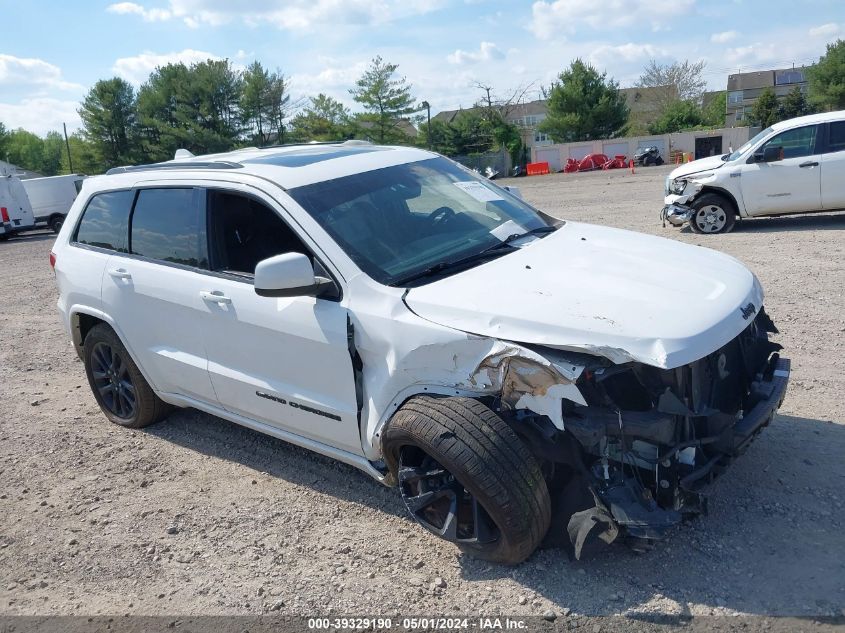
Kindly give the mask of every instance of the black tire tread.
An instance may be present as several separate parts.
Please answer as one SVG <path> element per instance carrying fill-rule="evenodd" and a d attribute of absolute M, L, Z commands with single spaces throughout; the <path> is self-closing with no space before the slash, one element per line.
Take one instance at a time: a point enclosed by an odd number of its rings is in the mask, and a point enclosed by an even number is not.
<path fill-rule="evenodd" d="M 155 423 L 163 419 L 173 408 L 160 399 L 154 392 L 143 376 L 132 358 L 113 329 L 103 322 L 91 328 L 86 335 L 83 345 L 83 356 L 86 372 L 92 392 L 106 417 L 112 422 L 126 428 L 139 429 Z M 136 392 L 137 413 L 134 419 L 128 421 L 113 414 L 102 405 L 96 391 L 90 367 L 90 354 L 94 344 L 101 341 L 105 342 L 122 353 L 124 361 L 128 366 Z"/>
<path fill-rule="evenodd" d="M 439 398 L 420 396 L 408 400 L 394 416 L 384 435 L 383 446 L 396 455 L 403 444 L 416 444 L 443 464 L 468 489 L 479 499 L 500 527 L 502 537 L 495 548 L 489 551 L 475 548 L 461 548 L 475 556 L 497 562 L 516 564 L 529 556 L 543 539 L 551 521 L 550 497 L 538 463 L 525 445 L 499 416 L 482 403 L 470 398 Z"/>

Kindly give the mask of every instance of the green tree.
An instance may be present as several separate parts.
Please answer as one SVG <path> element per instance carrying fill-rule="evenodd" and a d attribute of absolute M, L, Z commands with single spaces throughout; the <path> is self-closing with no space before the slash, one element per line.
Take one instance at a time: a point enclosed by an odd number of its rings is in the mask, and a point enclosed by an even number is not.
<path fill-rule="evenodd" d="M 43 146 L 43 139 L 32 133 L 19 128 L 8 133 L 7 136 L 5 156 L 9 162 L 19 167 L 26 169 L 40 172 L 42 166 Z"/>
<path fill-rule="evenodd" d="M 243 72 L 240 100 L 241 115 L 251 142 L 261 146 L 274 142 L 284 142 L 286 127 L 285 123 L 290 109 L 290 98 L 287 80 L 280 71 L 268 72 L 259 61 L 255 61 Z"/>
<path fill-rule="evenodd" d="M 828 111 L 832 110 L 845 109 L 845 40 L 840 39 L 833 43 L 827 45 L 826 53 L 820 58 L 819 62 L 807 69 L 809 84 L 809 93 L 811 103 L 821 110 Z"/>
<path fill-rule="evenodd" d="M 98 162 L 107 167 L 129 164 L 137 159 L 136 134 L 136 112 L 135 91 L 128 82 L 117 77 L 111 79 L 97 81 L 87 94 L 82 103 L 82 107 L 78 111 L 83 122 L 83 132 L 93 149 L 99 156 Z"/>
<path fill-rule="evenodd" d="M 157 68 L 137 93 L 139 133 L 147 160 L 164 160 L 172 158 L 176 149 L 185 148 L 196 154 L 221 152 L 233 149 L 240 138 L 242 117 L 239 106 L 241 95 L 241 77 L 228 60 L 209 60 L 189 66 L 179 63 Z"/>
<path fill-rule="evenodd" d="M 93 175 L 102 173 L 107 169 L 106 165 L 102 163 L 102 159 L 99 153 L 91 142 L 86 139 L 81 133 L 76 133 L 69 136 L 68 143 L 73 163 L 73 168 L 74 172 L 88 175 Z M 71 173 L 66 150 L 61 152 L 61 173 Z"/>
<path fill-rule="evenodd" d="M 310 104 L 291 121 L 292 131 L 292 136 L 298 140 L 307 142 L 312 140 L 321 141 L 344 140 L 351 138 L 352 132 L 350 121 L 350 112 L 341 102 L 327 95 L 321 93 L 314 97 L 310 98 Z"/>
<path fill-rule="evenodd" d="M 362 123 L 368 127 L 371 135 L 378 143 L 385 143 L 408 140 L 405 134 L 399 127 L 401 119 L 415 111 L 414 100 L 411 93 L 412 87 L 404 77 L 394 78 L 398 65 L 386 62 L 378 55 L 371 62 L 369 67 L 356 82 L 356 86 L 349 91 L 355 101 L 361 104 L 366 112 L 359 117 Z"/>
<path fill-rule="evenodd" d="M 450 125 L 441 119 L 433 118 L 431 122 L 430 130 L 431 142 L 430 146 L 433 151 L 446 155 L 454 155 L 456 152 L 454 147 L 451 143 L 451 132 Z M 420 133 L 417 139 L 417 146 L 424 148 L 429 148 L 429 128 L 427 122 L 424 121 L 419 125 Z"/>
<path fill-rule="evenodd" d="M 812 110 L 799 86 L 795 86 L 786 96 L 783 100 L 780 106 L 781 112 L 781 120 L 793 118 L 806 115 L 812 113 Z"/>
<path fill-rule="evenodd" d="M 5 148 L 2 158 L 19 167 L 37 172 L 45 176 L 57 175 L 60 171 L 61 165 L 61 154 L 63 146 L 63 137 L 56 131 L 49 132 L 44 139 L 23 129 L 18 129 L 5 134 Z"/>
<path fill-rule="evenodd" d="M 776 96 L 772 88 L 767 87 L 761 93 L 752 107 L 749 117 L 750 121 L 764 128 L 768 127 L 782 119 L 780 105 Z"/>
<path fill-rule="evenodd" d="M 56 131 L 48 132 L 43 141 L 42 149 L 41 168 L 38 170 L 46 176 L 58 175 L 61 171 L 62 158 L 62 154 L 66 152 L 65 147 L 64 138 L 62 134 Z"/>
<path fill-rule="evenodd" d="M 6 148 L 8 141 L 8 132 L 4 124 L 0 121 L 0 160 L 4 160 L 6 155 Z"/>
<path fill-rule="evenodd" d="M 690 101 L 684 101 L 678 100 L 670 104 L 664 111 L 660 118 L 649 126 L 649 134 L 666 134 L 701 126 L 704 122 L 701 109 L 694 103 Z"/>
<path fill-rule="evenodd" d="M 727 91 L 719 91 L 702 110 L 702 114 L 705 124 L 714 127 L 724 127 L 726 116 Z"/>
<path fill-rule="evenodd" d="M 483 153 L 489 150 L 491 146 L 491 140 L 487 123 L 476 111 L 468 110 L 457 115 L 448 127 L 448 145 L 452 148 L 454 155 L 462 155 Z"/>
<path fill-rule="evenodd" d="M 539 125 L 539 130 L 550 135 L 555 142 L 567 142 L 609 138 L 622 135 L 625 130 L 629 114 L 629 109 L 617 83 L 581 60 L 577 58 L 567 70 L 562 71 L 550 92 L 547 117 Z"/>

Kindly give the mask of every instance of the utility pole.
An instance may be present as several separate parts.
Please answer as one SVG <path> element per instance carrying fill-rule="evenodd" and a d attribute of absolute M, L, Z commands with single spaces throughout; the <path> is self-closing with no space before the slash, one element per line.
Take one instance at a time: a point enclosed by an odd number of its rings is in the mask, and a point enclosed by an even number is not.
<path fill-rule="evenodd" d="M 430 105 L 427 100 L 422 102 L 421 106 L 427 109 L 427 135 L 428 149 L 432 150 L 431 126 Z"/>
<path fill-rule="evenodd" d="M 69 146 L 69 142 L 67 133 L 66 124 L 63 122 L 64 137 L 65 139 L 67 153 L 69 165 L 69 170 L 72 175 L 74 172 L 72 160 Z"/>

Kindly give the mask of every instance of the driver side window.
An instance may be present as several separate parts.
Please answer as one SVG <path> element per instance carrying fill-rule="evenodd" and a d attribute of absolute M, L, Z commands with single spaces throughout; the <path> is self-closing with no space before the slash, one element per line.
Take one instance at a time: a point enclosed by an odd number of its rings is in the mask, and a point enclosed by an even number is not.
<path fill-rule="evenodd" d="M 763 151 L 769 147 L 781 147 L 784 159 L 797 158 L 808 156 L 815 153 L 816 140 L 818 128 L 818 125 L 810 125 L 786 131 L 775 136 L 761 147 L 759 151 Z"/>
<path fill-rule="evenodd" d="M 253 276 L 257 263 L 267 258 L 284 253 L 293 252 L 303 253 L 313 260 L 310 251 L 275 211 L 253 198 L 239 194 L 224 191 L 208 190 L 207 197 L 211 270 L 245 276 Z"/>

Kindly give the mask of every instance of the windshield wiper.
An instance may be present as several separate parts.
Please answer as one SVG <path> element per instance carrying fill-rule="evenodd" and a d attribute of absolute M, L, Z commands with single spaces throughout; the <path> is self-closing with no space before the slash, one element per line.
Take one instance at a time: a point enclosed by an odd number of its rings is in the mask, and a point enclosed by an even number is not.
<path fill-rule="evenodd" d="M 397 286 L 402 286 L 412 281 L 437 274 L 446 270 L 463 266 L 484 259 L 497 256 L 505 252 L 500 248 L 506 244 L 503 242 L 493 247 L 454 261 L 444 261 L 438 262 L 422 270 L 395 281 L 390 285 Z M 508 249 L 517 250 L 517 247 L 507 245 Z"/>
<path fill-rule="evenodd" d="M 489 248 L 486 250 L 496 249 L 524 237 L 535 235 L 540 235 L 550 233 L 555 231 L 558 227 L 545 225 L 522 233 L 517 233 L 509 235 L 504 241 Z"/>
<path fill-rule="evenodd" d="M 401 286 L 421 278 L 432 276 L 449 269 L 457 268 L 478 261 L 499 255 L 504 254 L 505 250 L 509 251 L 519 249 L 510 242 L 531 235 L 538 235 L 553 232 L 558 227 L 548 226 L 542 226 L 523 233 L 512 234 L 502 241 L 481 251 L 460 259 L 452 261 L 444 261 L 438 262 L 422 270 L 395 281 L 390 285 Z"/>

